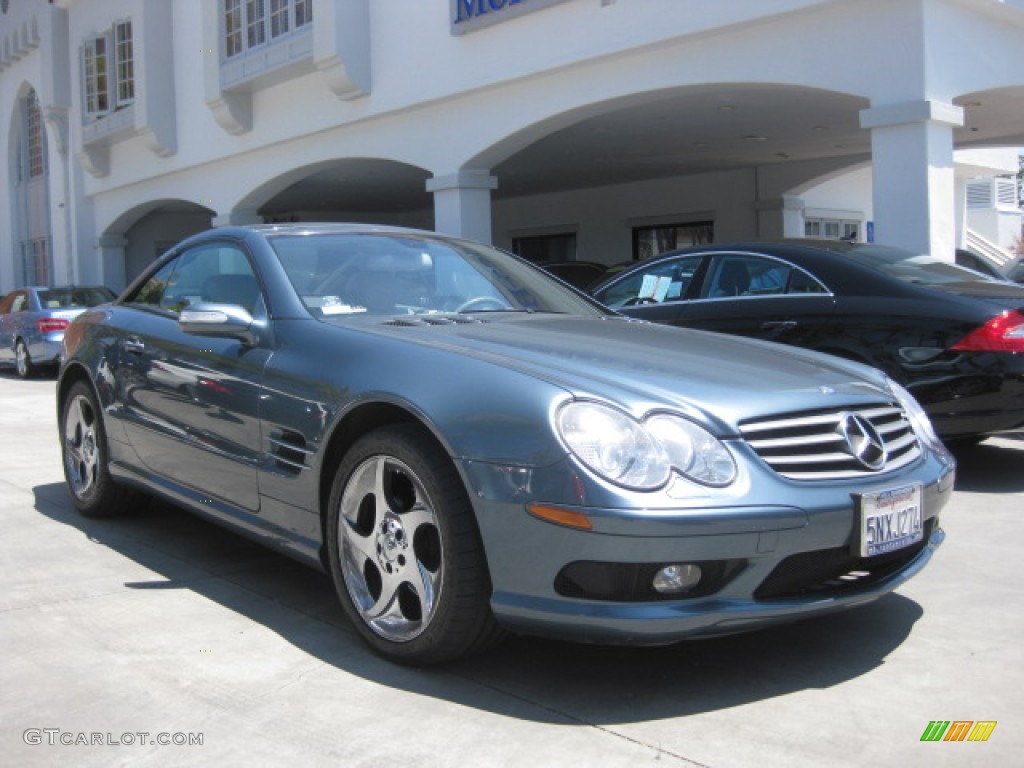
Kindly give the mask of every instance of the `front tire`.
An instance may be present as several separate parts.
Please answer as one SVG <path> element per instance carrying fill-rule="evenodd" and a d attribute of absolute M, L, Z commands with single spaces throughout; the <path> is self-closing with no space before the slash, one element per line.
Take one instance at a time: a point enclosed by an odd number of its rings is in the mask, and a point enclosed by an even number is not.
<path fill-rule="evenodd" d="M 342 606 L 357 631 L 376 652 L 392 660 L 411 665 L 437 664 L 466 656 L 493 643 L 502 635 L 489 609 L 491 586 L 480 536 L 472 506 L 455 468 L 431 436 L 414 424 L 380 428 L 359 439 L 338 466 L 332 486 L 327 530 L 330 571 Z"/>
<path fill-rule="evenodd" d="M 61 412 L 60 429 L 62 456 L 66 485 L 73 504 L 84 515 L 90 517 L 108 517 L 122 515 L 136 511 L 147 499 L 139 491 L 116 484 L 109 473 L 107 463 L 109 458 L 101 411 L 92 388 L 86 382 L 80 381 L 73 385 L 64 401 Z"/>
<path fill-rule="evenodd" d="M 28 349 L 23 339 L 18 339 L 16 343 L 15 350 L 16 371 L 18 376 L 23 379 L 28 379 L 33 377 L 36 373 L 36 369 L 33 363 Z"/>

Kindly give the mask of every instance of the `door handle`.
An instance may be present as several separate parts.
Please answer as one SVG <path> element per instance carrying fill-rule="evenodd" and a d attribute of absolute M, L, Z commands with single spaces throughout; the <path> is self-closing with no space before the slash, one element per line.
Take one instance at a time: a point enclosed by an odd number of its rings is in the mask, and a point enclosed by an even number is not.
<path fill-rule="evenodd" d="M 797 327 L 797 321 L 791 320 L 786 320 L 782 321 L 765 321 L 760 326 L 762 330 L 788 330 Z"/>
<path fill-rule="evenodd" d="M 126 352 L 137 355 L 141 355 L 145 349 L 144 343 L 136 337 L 127 337 L 122 342 L 122 346 Z"/>

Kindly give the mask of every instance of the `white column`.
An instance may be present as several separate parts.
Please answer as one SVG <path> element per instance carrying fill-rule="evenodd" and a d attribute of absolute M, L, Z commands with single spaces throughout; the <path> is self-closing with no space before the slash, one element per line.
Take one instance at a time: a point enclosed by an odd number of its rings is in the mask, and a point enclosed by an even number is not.
<path fill-rule="evenodd" d="M 957 214 L 956 217 L 955 243 L 957 248 L 965 248 L 968 227 L 967 224 L 967 209 L 966 196 L 967 178 L 956 177 L 954 181 L 955 186 L 954 201 L 955 210 Z"/>
<path fill-rule="evenodd" d="M 98 239 L 97 246 L 99 253 L 99 263 L 102 271 L 101 278 L 102 283 L 116 292 L 120 292 L 126 285 L 126 251 L 127 239 L 121 234 L 105 234 Z"/>
<path fill-rule="evenodd" d="M 914 101 L 873 107 L 860 112 L 861 127 L 871 129 L 873 180 L 873 201 L 876 242 L 900 247 L 953 261 L 956 240 L 955 183 L 953 152 L 953 128 L 963 124 L 963 109 L 952 104 L 933 101 Z"/>
<path fill-rule="evenodd" d="M 435 226 L 436 231 L 488 243 L 492 243 L 490 191 L 497 188 L 497 179 L 485 171 L 464 170 L 450 175 L 436 176 L 426 181 L 426 190 L 434 194 Z"/>

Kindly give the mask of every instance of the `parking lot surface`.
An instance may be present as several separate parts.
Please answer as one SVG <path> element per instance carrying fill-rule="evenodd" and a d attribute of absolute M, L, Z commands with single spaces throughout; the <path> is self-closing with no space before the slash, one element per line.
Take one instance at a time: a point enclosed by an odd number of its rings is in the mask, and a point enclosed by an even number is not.
<path fill-rule="evenodd" d="M 660 648 L 605 648 L 514 637 L 486 656 L 432 670 L 406 669 L 377 659 L 347 625 L 327 577 L 163 503 L 154 502 L 127 519 L 91 520 L 77 515 L 63 488 L 52 379 L 22 381 L 0 373 L 0 716 L 0 763 L 12 766 L 208 765 L 385 766 L 750 766 L 1020 766 L 1024 749 L 1024 560 L 1024 440 L 998 438 L 961 452 L 957 491 L 941 522 L 949 537 L 929 567 L 908 585 L 874 604 L 781 628 Z M 932 721 L 995 723 L 986 741 L 921 741 Z"/>

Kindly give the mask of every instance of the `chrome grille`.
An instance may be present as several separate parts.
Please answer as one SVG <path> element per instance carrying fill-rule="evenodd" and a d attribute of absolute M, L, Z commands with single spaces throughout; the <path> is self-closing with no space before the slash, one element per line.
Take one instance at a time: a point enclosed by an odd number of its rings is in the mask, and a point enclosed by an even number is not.
<path fill-rule="evenodd" d="M 843 410 L 814 411 L 783 415 L 769 419 L 740 423 L 740 433 L 755 452 L 779 474 L 792 480 L 827 480 L 870 476 L 892 471 L 910 464 L 921 455 L 921 447 L 903 410 L 895 404 L 890 405 L 854 407 Z"/>

